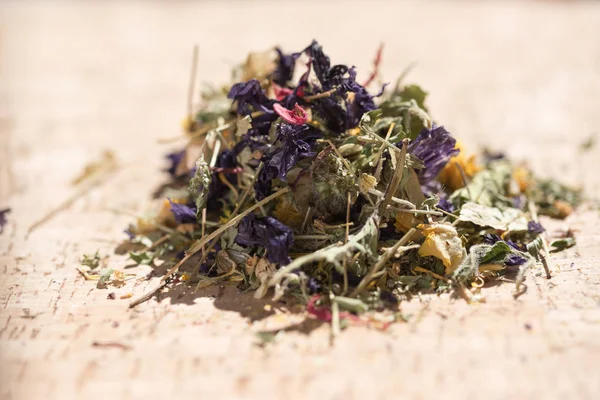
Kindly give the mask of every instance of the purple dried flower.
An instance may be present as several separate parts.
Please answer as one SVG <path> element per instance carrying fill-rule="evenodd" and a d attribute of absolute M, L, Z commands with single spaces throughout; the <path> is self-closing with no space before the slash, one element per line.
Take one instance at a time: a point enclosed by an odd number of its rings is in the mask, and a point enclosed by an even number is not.
<path fill-rule="evenodd" d="M 328 56 L 323 53 L 322 46 L 317 43 L 314 39 L 313 41 L 305 50 L 312 59 L 312 64 L 316 75 L 319 80 L 322 84 L 327 81 L 327 75 L 330 69 L 330 60 Z"/>
<path fill-rule="evenodd" d="M 452 157 L 458 154 L 459 150 L 455 149 L 456 141 L 451 135 L 442 125 L 429 130 L 423 129 L 416 138 L 408 147 L 408 152 L 417 157 L 423 162 L 424 168 L 416 172 L 420 183 L 423 186 L 428 184 L 435 180 L 444 167 Z"/>
<path fill-rule="evenodd" d="M 373 98 L 383 94 L 383 90 L 375 96 L 371 95 L 363 86 L 356 82 L 356 72 L 354 67 L 349 69 L 343 65 L 336 65 L 329 70 L 325 75 L 325 80 L 322 80 L 323 90 L 329 90 L 337 86 L 338 91 L 329 97 L 321 99 L 313 103 L 314 109 L 319 116 L 323 119 L 327 127 L 334 132 L 339 133 L 357 126 L 363 114 L 376 109 Z"/>
<path fill-rule="evenodd" d="M 525 206 L 525 200 L 526 200 L 524 196 L 516 196 L 511 199 L 511 200 L 513 207 L 522 210 Z"/>
<path fill-rule="evenodd" d="M 220 208 L 219 201 L 226 193 L 229 189 L 228 186 L 219 179 L 219 173 L 223 173 L 225 178 L 230 182 L 235 182 L 236 178 L 236 174 L 234 173 L 240 166 L 237 161 L 238 150 L 241 152 L 246 145 L 245 143 L 237 147 L 222 151 L 218 156 L 213 170 L 211 182 L 208 199 L 208 208 Z"/>
<path fill-rule="evenodd" d="M 196 208 L 185 205 L 172 202 L 171 199 L 168 199 L 171 207 L 170 209 L 174 216 L 177 223 L 194 223 L 197 221 L 196 214 Z"/>
<path fill-rule="evenodd" d="M 170 153 L 165 156 L 170 162 L 170 167 L 166 170 L 173 178 L 177 178 L 181 176 L 181 174 L 178 175 L 177 172 L 178 167 L 182 161 L 184 157 L 185 153 L 185 149 L 181 151 L 175 152 Z"/>
<path fill-rule="evenodd" d="M 508 256 L 504 259 L 504 263 L 508 266 L 518 266 L 524 264 L 527 260 L 526 258 L 518 254 L 512 253 L 511 253 L 507 255 Z"/>
<path fill-rule="evenodd" d="M 348 125 L 346 121 L 348 116 L 346 111 L 342 105 L 343 101 L 341 102 L 336 99 L 334 94 L 333 96 L 320 99 L 311 103 L 313 111 L 321 118 L 327 128 L 333 132 L 338 133 L 344 132 L 347 128 Z"/>
<path fill-rule="evenodd" d="M 289 170 L 296 165 L 301 158 L 309 157 L 313 156 L 312 147 L 315 140 L 321 136 L 321 132 L 307 125 L 293 125 L 282 123 L 279 127 L 279 133 L 277 139 L 277 143 L 268 153 L 264 154 L 262 159 L 264 166 L 258 177 L 254 187 L 256 192 L 256 196 L 257 200 L 261 200 L 270 194 L 273 179 L 278 178 L 284 180 Z"/>
<path fill-rule="evenodd" d="M 448 200 L 447 196 L 443 195 L 439 195 L 439 201 L 437 207 L 440 209 L 449 213 L 454 213 L 455 209 L 454 205 Z"/>
<path fill-rule="evenodd" d="M 271 216 L 263 217 L 258 217 L 254 214 L 250 214 L 240 221 L 238 228 L 238 234 L 235 240 L 239 245 L 246 246 L 259 246 L 264 248 L 267 252 L 267 257 L 270 262 L 285 265 L 292 261 L 289 255 L 289 249 L 293 243 L 293 234 L 292 229 Z"/>
<path fill-rule="evenodd" d="M 319 292 L 321 288 L 321 285 L 319 281 L 313 277 L 310 277 L 307 282 L 307 287 L 309 291 L 309 293 L 313 294 Z"/>
<path fill-rule="evenodd" d="M 133 227 L 131 225 L 130 227 L 123 231 L 127 236 L 128 236 L 129 240 L 133 240 L 136 236 L 136 234 L 132 232 Z"/>
<path fill-rule="evenodd" d="M 526 251 L 526 249 L 525 248 L 510 240 L 502 240 L 498 235 L 492 234 L 485 234 L 484 233 L 483 238 L 484 243 L 492 245 L 499 241 L 503 241 L 509 245 L 511 247 L 516 250 L 521 251 Z"/>
<path fill-rule="evenodd" d="M 301 53 L 284 54 L 279 47 L 275 49 L 278 54 L 278 64 L 275 70 L 272 75 L 272 78 L 275 83 L 283 87 L 292 79 L 294 73 L 296 60 L 298 59 Z"/>
<path fill-rule="evenodd" d="M 545 232 L 545 228 L 538 222 L 533 221 L 529 221 L 528 224 L 528 231 L 529 233 L 538 234 Z"/>
<path fill-rule="evenodd" d="M 235 102 L 237 100 L 237 113 L 243 115 L 249 114 L 253 111 L 260 111 L 269 112 L 272 101 L 268 99 L 260 85 L 260 84 L 255 78 L 246 82 L 241 82 L 233 85 L 228 94 L 227 97 Z M 248 107 L 252 106 L 253 110 Z"/>
<path fill-rule="evenodd" d="M 0 233 L 2 233 L 4 229 L 4 228 L 8 221 L 6 215 L 12 210 L 9 208 L 5 208 L 7 209 L 0 210 Z"/>

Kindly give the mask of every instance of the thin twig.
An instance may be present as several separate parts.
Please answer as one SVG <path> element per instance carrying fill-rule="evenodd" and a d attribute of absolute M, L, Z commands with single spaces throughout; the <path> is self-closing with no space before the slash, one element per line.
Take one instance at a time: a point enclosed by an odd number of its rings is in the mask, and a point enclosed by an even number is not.
<path fill-rule="evenodd" d="M 103 168 L 98 169 L 96 173 L 85 180 L 77 190 L 69 197 L 51 210 L 31 225 L 28 229 L 25 235 L 26 238 L 38 228 L 49 221 L 57 215 L 66 210 L 76 201 L 80 198 L 86 195 L 94 188 L 104 183 L 108 177 L 114 174 L 118 169 L 118 164 L 115 162 L 103 163 Z"/>
<path fill-rule="evenodd" d="M 225 224 L 210 234 L 202 238 L 192 245 L 192 246 L 188 251 L 183 259 L 170 270 L 168 272 L 162 279 L 163 280 L 167 279 L 175 273 L 179 268 L 182 265 L 188 260 L 206 244 L 222 234 L 229 228 L 236 225 L 246 216 L 261 206 L 282 195 L 289 192 L 289 186 L 281 189 L 277 192 L 267 197 L 250 207 L 240 214 L 232 218 Z M 194 276 L 197 270 L 190 275 Z M 207 249 L 207 253 L 211 250 Z"/>
<path fill-rule="evenodd" d="M 339 158 L 344 164 L 347 170 L 351 171 L 351 167 L 347 160 L 343 157 L 337 148 L 331 140 L 327 139 L 325 140 L 318 140 L 318 142 L 323 142 L 328 143 Z"/>
<path fill-rule="evenodd" d="M 395 94 L 399 91 L 403 81 L 413 68 L 417 65 L 416 62 L 412 62 L 405 68 L 398 78 L 395 85 L 394 92 Z"/>
<path fill-rule="evenodd" d="M 374 276 L 380 269 L 384 267 L 391 257 L 396 255 L 399 248 L 403 246 L 411 240 L 412 235 L 416 232 L 416 228 L 411 228 L 402 238 L 382 255 L 378 261 L 373 267 L 361 281 L 351 294 L 350 297 L 355 297 L 370 283 Z"/>
<path fill-rule="evenodd" d="M 337 89 L 339 88 L 334 88 L 325 92 L 319 93 L 314 95 L 308 96 L 302 98 L 304 101 L 311 102 L 311 101 L 329 97 L 339 90 Z"/>
<path fill-rule="evenodd" d="M 547 279 L 551 279 L 551 275 L 550 268 L 551 268 L 550 261 L 550 254 L 546 237 L 546 233 L 545 232 L 540 235 L 542 243 L 543 248 L 543 252 L 539 253 L 546 276 Z M 537 207 L 533 201 L 529 200 L 528 204 L 528 208 L 530 212 L 533 221 L 539 223 L 539 219 L 537 211 Z"/>
<path fill-rule="evenodd" d="M 344 244 L 347 244 L 349 235 L 350 213 L 350 204 L 351 196 L 349 191 L 347 197 L 346 224 Z M 343 268 L 344 272 L 343 283 L 343 291 L 342 295 L 346 294 L 348 290 L 348 267 L 347 256 L 348 255 L 344 254 L 343 261 Z"/>
<path fill-rule="evenodd" d="M 149 300 L 157 294 L 165 287 L 167 286 L 170 281 L 168 278 L 167 280 L 161 281 L 159 285 L 155 288 L 149 292 L 139 297 L 133 301 L 129 304 L 129 308 L 133 308 L 138 305 L 144 302 Z"/>
<path fill-rule="evenodd" d="M 380 179 L 382 169 L 383 165 L 383 157 L 382 159 L 383 152 L 387 147 L 383 144 L 382 144 L 375 156 L 374 162 L 377 162 L 377 165 L 376 170 L 374 176 L 377 181 L 381 180 Z M 389 128 L 386 134 L 385 140 L 388 141 L 395 126 L 395 123 L 391 123 Z"/>
<path fill-rule="evenodd" d="M 295 237 L 294 235 L 294 240 L 324 240 L 332 238 L 332 236 L 330 235 L 296 235 Z"/>
<path fill-rule="evenodd" d="M 477 201 L 477 199 L 474 199 L 470 190 L 469 185 L 469 181 L 464 170 L 461 165 L 457 162 L 454 163 L 457 167 L 461 176 L 464 186 L 467 191 L 468 194 L 471 201 Z"/>
<path fill-rule="evenodd" d="M 197 44 L 193 47 L 193 57 L 191 69 L 188 89 L 187 108 L 187 112 L 188 118 L 191 118 L 193 111 L 193 99 L 195 87 L 196 75 L 198 59 L 198 52 L 199 48 Z"/>
<path fill-rule="evenodd" d="M 220 126 L 215 123 L 207 124 L 196 130 L 188 134 L 180 135 L 174 137 L 168 138 L 162 138 L 158 140 L 158 143 L 164 144 L 174 142 L 179 140 L 186 139 L 192 140 L 205 135 L 211 131 L 216 130 L 217 132 L 221 132 L 233 127 L 235 125 L 241 120 L 248 117 L 244 116 L 239 118 L 233 119 Z M 250 119 L 256 118 L 264 114 L 261 110 L 250 114 Z"/>
<path fill-rule="evenodd" d="M 379 207 L 379 214 L 382 214 L 387 207 L 392 198 L 397 190 L 402 180 L 403 175 L 405 167 L 405 162 L 407 149 L 409 141 L 408 139 L 403 139 L 402 144 L 401 154 L 396 167 L 392 180 L 386 190 L 384 198 Z M 392 158 L 396 155 L 391 154 Z"/>
<path fill-rule="evenodd" d="M 408 210 L 416 210 L 416 206 L 411 202 L 407 200 L 397 198 L 393 196 L 392 195 L 391 200 L 401 205 L 408 207 L 407 211 Z M 370 188 L 367 192 L 373 194 L 379 197 L 384 197 L 385 193 L 382 192 L 374 188 Z"/>

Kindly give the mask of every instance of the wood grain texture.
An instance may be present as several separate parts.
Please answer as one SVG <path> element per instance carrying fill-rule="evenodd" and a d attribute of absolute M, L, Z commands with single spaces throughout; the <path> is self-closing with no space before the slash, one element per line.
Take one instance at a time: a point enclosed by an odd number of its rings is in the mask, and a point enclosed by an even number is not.
<path fill-rule="evenodd" d="M 250 50 L 269 48 L 275 42 L 293 51 L 318 38 L 335 62 L 355 64 L 364 78 L 380 40 L 386 42 L 382 71 L 391 80 L 412 61 L 418 65 L 408 78 L 431 91 L 429 105 L 436 119 L 474 150 L 484 145 L 503 150 L 518 161 L 527 159 L 537 172 L 582 186 L 591 196 L 600 194 L 598 147 L 583 154 L 578 147 L 600 127 L 600 2 L 393 2 L 389 1 L 229 2 L 5 2 L 0 3 L 0 207 L 11 205 L 10 221 L 0 239 L 0 399 L 126 399 L 247 398 L 274 399 L 506 398 L 589 399 L 600 398 L 600 219 L 596 210 L 584 209 L 564 222 L 546 223 L 550 230 L 569 227 L 579 230 L 578 246 L 553 258 L 553 279 L 545 280 L 539 267 L 529 273 L 527 294 L 513 301 L 511 284 L 486 289 L 487 303 L 472 305 L 446 297 L 424 296 L 401 306 L 413 318 L 382 333 L 364 328 L 350 328 L 330 347 L 327 327 L 308 322 L 289 330 L 278 342 L 263 349 L 255 345 L 257 331 L 291 326 L 303 318 L 276 304 L 271 309 L 232 288 L 209 288 L 195 295 L 172 292 L 130 311 L 119 296 L 132 291 L 137 296 L 155 285 L 157 280 L 116 289 L 117 300 L 107 300 L 108 293 L 83 280 L 75 269 L 82 254 L 101 250 L 110 266 L 121 269 L 128 264 L 125 257 L 113 254 L 131 217 L 108 212 L 111 207 L 140 213 L 152 206 L 149 194 L 162 182 L 162 154 L 169 150 L 155 141 L 177 134 L 184 113 L 192 45 L 200 43 L 199 79 L 215 83 L 227 82 L 230 68 Z M 27 227 L 73 192 L 69 182 L 104 149 L 113 149 L 124 165 L 111 181 L 87 194 L 25 240 Z M 93 343 L 122 343 L 126 347 L 98 346 Z M 149 270 L 141 267 L 128 270 L 141 276 Z"/>

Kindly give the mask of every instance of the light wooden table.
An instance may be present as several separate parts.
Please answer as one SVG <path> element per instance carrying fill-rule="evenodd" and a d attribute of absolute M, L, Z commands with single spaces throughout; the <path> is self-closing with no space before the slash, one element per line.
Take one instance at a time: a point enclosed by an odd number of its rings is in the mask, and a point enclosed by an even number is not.
<path fill-rule="evenodd" d="M 227 82 L 230 68 L 250 50 L 264 49 L 278 42 L 290 51 L 304 47 L 313 37 L 320 40 L 335 62 L 354 64 L 365 77 L 378 42 L 386 40 L 383 73 L 391 80 L 412 61 L 418 65 L 409 78 L 432 92 L 428 103 L 437 120 L 474 150 L 483 145 L 504 150 L 516 160 L 528 160 L 537 172 L 583 186 L 591 195 L 599 194 L 598 147 L 584 154 L 578 147 L 600 127 L 600 2 L 340 2 L 85 2 L 4 2 L 0 3 L 0 207 L 10 205 L 14 211 L 0 241 L 0 398 L 5 399 L 109 399 L 258 398 L 262 399 L 531 398 L 600 398 L 600 220 L 596 211 L 583 211 L 549 227 L 579 229 L 577 248 L 554 257 L 553 279 L 545 280 L 537 269 L 528 274 L 528 293 L 515 301 L 509 284 L 486 289 L 487 302 L 470 306 L 459 300 L 426 296 L 401 306 L 411 321 L 393 326 L 386 334 L 364 328 L 350 328 L 330 347 L 327 327 L 308 324 L 284 334 L 278 342 L 263 349 L 255 345 L 257 331 L 287 326 L 302 316 L 271 310 L 232 289 L 211 288 L 200 295 L 152 301 L 130 311 L 127 300 L 107 300 L 107 292 L 82 279 L 75 269 L 82 254 L 98 250 L 110 256 L 108 264 L 119 269 L 129 263 L 113 252 L 131 218 L 106 211 L 112 207 L 141 213 L 150 206 L 149 194 L 164 179 L 162 154 L 169 149 L 155 143 L 158 138 L 177 134 L 183 117 L 192 44 L 200 43 L 199 78 L 212 82 Z M 27 226 L 74 192 L 69 182 L 105 148 L 114 149 L 124 166 L 111 181 L 87 194 L 25 240 Z M 154 282 L 116 290 L 117 297 L 126 292 L 144 293 Z M 130 349 L 92 347 L 93 341 L 125 343 Z M 141 276 L 149 269 L 139 268 L 130 270 Z"/>

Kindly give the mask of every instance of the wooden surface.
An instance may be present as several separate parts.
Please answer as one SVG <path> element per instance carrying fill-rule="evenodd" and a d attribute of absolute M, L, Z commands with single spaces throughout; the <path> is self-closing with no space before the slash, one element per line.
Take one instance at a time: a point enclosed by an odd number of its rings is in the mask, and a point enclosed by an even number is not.
<path fill-rule="evenodd" d="M 97 251 L 110 255 L 107 264 L 120 270 L 130 262 L 114 252 L 131 217 L 110 212 L 110 208 L 139 213 L 151 207 L 150 194 L 164 180 L 162 154 L 170 149 L 156 144 L 157 138 L 177 135 L 184 112 L 192 44 L 200 43 L 200 80 L 226 83 L 230 68 L 250 50 L 264 49 L 275 43 L 296 51 L 317 37 L 335 62 L 355 64 L 365 77 L 379 41 L 386 40 L 383 73 L 391 80 L 412 61 L 418 65 L 409 78 L 431 91 L 429 104 L 435 118 L 475 151 L 481 144 L 505 151 L 516 160 L 528 160 L 537 172 L 585 187 L 588 194 L 599 195 L 598 146 L 583 154 L 578 147 L 600 127 L 600 2 L 301 2 L 74 2 L 0 2 L 0 206 L 14 207 L 0 242 L 0 399 L 180 399 L 231 398 L 290 399 L 503 398 L 600 399 L 600 222 L 597 211 L 585 209 L 563 222 L 546 225 L 553 230 L 568 227 L 579 230 L 578 246 L 553 258 L 553 278 L 547 281 L 536 268 L 528 275 L 528 293 L 513 301 L 511 284 L 486 289 L 487 303 L 472 305 L 446 297 L 426 296 L 401 305 L 410 322 L 397 324 L 385 333 L 365 328 L 350 328 L 330 347 L 328 327 L 310 323 L 293 325 L 303 318 L 278 304 L 270 308 L 231 288 L 212 288 L 195 295 L 168 293 L 131 311 L 119 296 L 131 292 L 138 296 L 157 282 L 115 289 L 117 300 L 106 299 L 109 292 L 83 280 L 75 269 L 82 254 Z M 114 149 L 123 166 L 112 180 L 86 194 L 69 208 L 25 239 L 26 227 L 74 192 L 69 182 L 104 149 Z M 258 348 L 255 332 L 291 326 L 273 345 Z M 126 348 L 93 346 L 93 342 L 125 344 Z M 140 266 L 127 271 L 143 276 L 149 269 Z"/>

